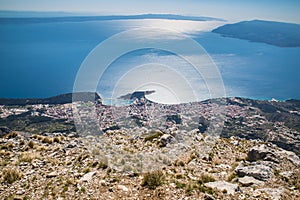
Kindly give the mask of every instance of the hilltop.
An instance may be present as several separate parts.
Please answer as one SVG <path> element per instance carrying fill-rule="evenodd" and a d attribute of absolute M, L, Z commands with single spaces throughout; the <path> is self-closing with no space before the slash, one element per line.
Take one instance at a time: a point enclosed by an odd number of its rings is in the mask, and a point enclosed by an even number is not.
<path fill-rule="evenodd" d="M 26 105 L 43 104 L 63 104 L 72 103 L 73 99 L 74 98 L 79 101 L 84 101 L 84 102 L 92 100 L 90 99 L 97 100 L 101 99 L 99 95 L 97 93 L 87 92 L 80 92 L 76 93 L 71 93 L 63 94 L 47 98 L 0 98 L 0 105 L 13 106 L 22 106 Z"/>
<path fill-rule="evenodd" d="M 216 28 L 212 32 L 220 34 L 225 37 L 229 37 L 242 39 L 247 40 L 253 42 L 259 42 L 281 47 L 300 47 L 300 41 L 299 37 L 300 33 L 300 25 L 297 24 L 278 22 L 259 20 L 254 20 L 250 21 L 243 21 L 238 23 L 232 24 L 227 24 L 223 26 Z"/>

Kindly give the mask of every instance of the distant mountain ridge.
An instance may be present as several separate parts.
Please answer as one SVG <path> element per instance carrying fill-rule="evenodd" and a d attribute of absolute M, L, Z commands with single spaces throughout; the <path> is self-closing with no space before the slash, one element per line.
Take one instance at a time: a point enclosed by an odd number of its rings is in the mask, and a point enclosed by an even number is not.
<path fill-rule="evenodd" d="M 7 106 L 14 105 L 22 106 L 24 105 L 43 104 L 59 104 L 72 103 L 73 100 L 80 101 L 90 101 L 91 99 L 96 100 L 97 100 L 101 99 L 99 95 L 97 93 L 89 92 L 80 92 L 76 93 L 71 93 L 63 94 L 47 98 L 0 98 L 0 105 L 9 105 Z"/>
<path fill-rule="evenodd" d="M 100 95 L 96 92 L 78 92 L 76 93 L 67 93 L 45 98 L 0 98 L 0 105 L 4 105 L 11 106 L 15 105 L 20 106 L 26 105 L 41 104 L 59 104 L 72 103 L 72 101 L 81 101 L 85 102 L 93 100 L 97 101 L 102 99 Z M 156 91 L 151 90 L 149 91 L 137 91 L 119 97 L 120 99 L 129 100 L 144 98 L 147 98 L 146 95 L 150 95 Z M 296 106 L 300 107 L 300 100 L 294 99 L 290 99 L 282 102 L 291 103 L 292 103 Z M 254 102 L 269 102 L 266 100 L 254 100 L 248 99 Z M 211 101 L 211 99 L 210 99 L 202 101 L 202 102 L 207 103 Z M 248 98 L 236 97 L 242 99 L 246 99 Z"/>
<path fill-rule="evenodd" d="M 139 15 L 118 15 L 96 16 L 69 16 L 47 17 L 4 17 L 0 17 L 0 24 L 13 23 L 42 23 L 63 22 L 75 22 L 96 21 L 119 20 L 124 20 L 145 19 L 157 19 L 178 20 L 200 21 L 225 21 L 222 19 L 210 17 L 192 16 L 187 16 L 171 14 L 141 14 Z"/>
<path fill-rule="evenodd" d="M 256 20 L 250 21 L 244 21 L 233 24 L 227 24 L 223 26 L 216 28 L 212 32 L 220 34 L 225 37 L 229 37 L 242 39 L 247 40 L 253 42 L 259 42 L 281 47 L 300 47 L 300 25 L 298 24 L 287 23 L 270 21 Z"/>

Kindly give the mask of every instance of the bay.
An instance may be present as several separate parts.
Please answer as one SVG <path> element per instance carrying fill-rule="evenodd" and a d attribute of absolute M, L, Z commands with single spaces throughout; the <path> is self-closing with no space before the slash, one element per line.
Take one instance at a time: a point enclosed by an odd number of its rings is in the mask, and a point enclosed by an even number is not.
<path fill-rule="evenodd" d="M 220 70 L 226 90 L 227 96 L 238 96 L 259 99 L 268 99 L 275 98 L 281 100 L 293 98 L 300 99 L 299 85 L 300 63 L 300 48 L 282 48 L 260 43 L 253 43 L 243 40 L 223 37 L 219 34 L 211 33 L 210 30 L 218 25 L 210 22 L 193 22 L 189 21 L 181 22 L 174 20 L 120 20 L 116 21 L 99 21 L 52 23 L 12 24 L 0 24 L 0 87 L 0 97 L 18 98 L 33 97 L 47 97 L 65 93 L 72 92 L 74 80 L 82 62 L 86 57 L 98 44 L 116 33 L 133 28 L 156 25 L 161 24 L 164 28 L 167 24 L 171 24 L 170 28 L 175 28 L 180 23 L 181 31 L 189 35 L 203 46 Z M 125 66 L 133 63 L 142 64 L 141 59 L 150 53 L 148 51 L 130 53 L 114 63 L 116 70 L 120 64 Z M 160 52 L 156 53 L 156 62 L 166 57 Z M 99 86 L 100 93 L 105 93 L 105 89 L 110 88 Z M 116 74 L 110 73 L 106 75 L 107 79 L 113 78 Z M 154 55 L 152 50 L 149 55 Z M 169 57 L 175 56 L 169 53 Z M 174 57 L 173 62 L 178 59 Z"/>

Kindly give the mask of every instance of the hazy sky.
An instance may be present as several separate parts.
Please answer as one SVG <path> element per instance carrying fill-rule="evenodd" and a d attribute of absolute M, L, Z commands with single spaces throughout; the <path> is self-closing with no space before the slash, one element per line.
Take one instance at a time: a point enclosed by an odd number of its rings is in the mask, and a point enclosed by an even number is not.
<path fill-rule="evenodd" d="M 222 18 L 233 21 L 238 21 L 246 19 L 261 19 L 293 22 L 300 23 L 300 0 L 215 0 L 136 0 L 57 0 L 0 0 L 0 10 L 11 10 L 34 11 L 56 11 L 77 12 L 107 15 L 108 14 L 128 14 L 151 13 L 167 13 L 191 15 L 204 16 L 209 16 Z"/>

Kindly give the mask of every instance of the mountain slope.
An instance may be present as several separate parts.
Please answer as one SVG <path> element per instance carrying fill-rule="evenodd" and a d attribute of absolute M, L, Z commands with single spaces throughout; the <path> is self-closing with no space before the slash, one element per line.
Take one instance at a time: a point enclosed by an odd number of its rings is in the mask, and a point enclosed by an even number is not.
<path fill-rule="evenodd" d="M 178 20 L 203 21 L 224 21 L 224 20 L 216 18 L 209 17 L 193 16 L 188 16 L 169 14 L 143 14 L 139 15 L 120 15 L 98 16 L 76 16 L 54 17 L 1 17 L 0 20 L 0 24 L 15 23 L 46 23 L 59 22 L 59 23 L 66 22 L 75 22 L 96 21 L 117 20 L 126 20 L 147 19 L 157 19 Z"/>
<path fill-rule="evenodd" d="M 300 47 L 300 24 L 295 24 L 278 22 L 258 20 L 254 20 L 252 21 L 245 21 L 233 24 L 229 24 L 216 28 L 212 32 L 221 34 L 226 37 L 238 38 L 241 39 L 248 40 L 252 42 L 259 42 L 281 47 Z"/>

